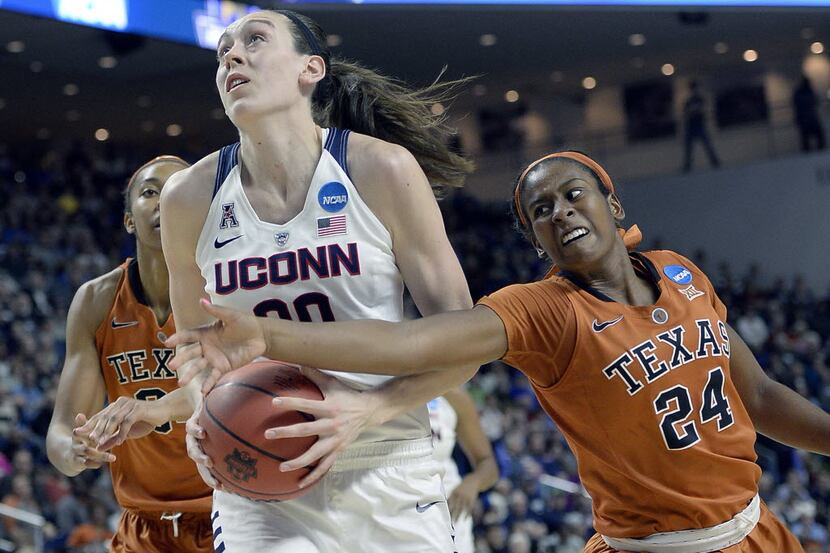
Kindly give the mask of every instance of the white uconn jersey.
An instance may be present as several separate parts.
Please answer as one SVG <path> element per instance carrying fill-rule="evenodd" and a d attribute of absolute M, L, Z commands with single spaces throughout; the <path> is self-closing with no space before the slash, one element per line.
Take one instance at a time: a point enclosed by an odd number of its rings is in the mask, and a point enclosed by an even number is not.
<path fill-rule="evenodd" d="M 345 159 L 349 131 L 322 128 L 323 151 L 312 178 L 303 209 L 294 218 L 284 224 L 267 223 L 258 218 L 243 189 L 238 162 L 239 143 L 224 147 L 220 153 L 213 199 L 197 245 L 196 259 L 212 303 L 265 316 L 308 322 L 360 319 L 401 320 L 403 316 L 403 282 L 394 256 L 390 233 L 363 201 L 350 179 Z M 396 439 L 424 438 L 429 434 L 426 408 L 422 407 L 363 433 L 357 443 Z M 376 386 L 391 378 L 387 376 L 326 371 L 356 388 L 363 389 Z"/>
<path fill-rule="evenodd" d="M 443 479 L 446 490 L 448 494 L 462 481 L 452 456 L 456 443 L 457 414 L 446 398 L 442 396 L 432 400 L 427 404 L 432 435 L 433 449 L 433 458 L 441 464 L 445 472 Z"/>

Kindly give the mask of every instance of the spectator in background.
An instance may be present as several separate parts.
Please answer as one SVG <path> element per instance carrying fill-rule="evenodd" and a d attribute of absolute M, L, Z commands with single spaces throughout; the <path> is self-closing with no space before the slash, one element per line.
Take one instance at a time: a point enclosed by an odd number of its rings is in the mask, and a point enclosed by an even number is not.
<path fill-rule="evenodd" d="M 738 318 L 735 328 L 752 350 L 757 354 L 761 351 L 769 336 L 769 329 L 766 323 L 755 308 L 749 307 L 745 313 Z"/>
<path fill-rule="evenodd" d="M 694 143 L 698 141 L 702 144 L 707 154 L 712 167 L 719 167 L 720 162 L 715 152 L 706 128 L 705 118 L 706 102 L 700 91 L 697 81 L 692 81 L 689 86 L 690 97 L 685 102 L 683 114 L 685 129 L 685 142 L 683 171 L 688 173 L 691 169 Z"/>
<path fill-rule="evenodd" d="M 809 79 L 805 75 L 795 90 L 792 99 L 793 107 L 795 114 L 795 120 L 799 130 L 801 143 L 801 151 L 807 152 L 813 149 L 822 151 L 825 147 L 825 137 L 818 110 L 818 98 L 811 86 Z"/>

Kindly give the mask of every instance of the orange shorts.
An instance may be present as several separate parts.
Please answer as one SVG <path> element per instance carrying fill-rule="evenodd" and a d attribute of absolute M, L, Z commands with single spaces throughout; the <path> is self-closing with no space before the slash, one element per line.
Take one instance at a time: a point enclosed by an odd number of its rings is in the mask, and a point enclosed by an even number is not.
<path fill-rule="evenodd" d="M 160 520 L 161 513 L 148 513 L 129 510 L 124 510 L 116 533 L 110 545 L 109 553 L 213 553 L 213 533 L 210 513 L 183 513 L 178 520 L 178 537 L 174 537 L 174 526 L 172 520 Z"/>
<path fill-rule="evenodd" d="M 765 503 L 761 502 L 761 515 L 758 523 L 751 533 L 740 543 L 714 553 L 804 553 L 803 548 L 795 537 L 784 525 L 781 521 L 770 512 Z M 608 546 L 599 534 L 595 534 L 588 542 L 582 553 L 630 553 L 625 551 L 619 551 Z"/>

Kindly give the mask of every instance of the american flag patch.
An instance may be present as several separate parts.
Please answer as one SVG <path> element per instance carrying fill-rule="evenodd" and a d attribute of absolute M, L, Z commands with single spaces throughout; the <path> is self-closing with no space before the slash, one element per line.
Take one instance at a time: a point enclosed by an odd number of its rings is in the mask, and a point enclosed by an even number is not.
<path fill-rule="evenodd" d="M 317 218 L 317 238 L 322 237 L 336 235 L 342 235 L 347 234 L 347 229 L 346 214 L 328 217 Z"/>

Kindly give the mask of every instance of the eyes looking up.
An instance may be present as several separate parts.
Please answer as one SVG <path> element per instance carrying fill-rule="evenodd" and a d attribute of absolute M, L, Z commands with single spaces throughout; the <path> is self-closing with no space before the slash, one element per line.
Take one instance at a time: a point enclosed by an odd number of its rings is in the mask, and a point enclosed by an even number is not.
<path fill-rule="evenodd" d="M 224 60 L 224 58 L 231 49 L 232 45 L 232 41 L 225 37 L 220 44 L 217 50 L 217 62 L 221 64 Z M 265 36 L 263 33 L 255 31 L 251 31 L 246 34 L 244 38 L 246 46 L 250 47 L 261 41 L 265 41 Z"/>

